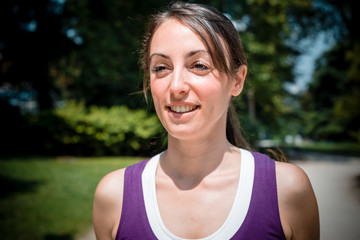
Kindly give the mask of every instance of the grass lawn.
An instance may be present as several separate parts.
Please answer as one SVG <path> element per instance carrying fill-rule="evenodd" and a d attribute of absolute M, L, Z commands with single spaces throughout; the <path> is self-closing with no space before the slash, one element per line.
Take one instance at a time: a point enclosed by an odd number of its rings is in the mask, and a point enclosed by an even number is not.
<path fill-rule="evenodd" d="M 42 239 L 74 239 L 77 234 L 85 232 L 92 225 L 92 211 L 93 197 L 96 186 L 99 181 L 106 173 L 135 163 L 145 158 L 109 157 L 104 158 L 58 158 L 46 159 L 42 158 L 20 159 L 0 159 L 0 181 L 1 185 L 0 198 L 0 238 L 4 240 L 29 239 L 33 240 Z"/>

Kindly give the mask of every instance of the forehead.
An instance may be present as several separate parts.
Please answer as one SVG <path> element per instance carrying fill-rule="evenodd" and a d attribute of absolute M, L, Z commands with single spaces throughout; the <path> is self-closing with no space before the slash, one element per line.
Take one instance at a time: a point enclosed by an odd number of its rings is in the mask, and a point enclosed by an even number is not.
<path fill-rule="evenodd" d="M 150 55 L 155 52 L 162 52 L 188 50 L 188 51 L 199 50 L 207 50 L 206 46 L 200 37 L 195 33 L 193 29 L 184 23 L 176 19 L 168 19 L 158 27 L 153 36 L 150 47 Z"/>

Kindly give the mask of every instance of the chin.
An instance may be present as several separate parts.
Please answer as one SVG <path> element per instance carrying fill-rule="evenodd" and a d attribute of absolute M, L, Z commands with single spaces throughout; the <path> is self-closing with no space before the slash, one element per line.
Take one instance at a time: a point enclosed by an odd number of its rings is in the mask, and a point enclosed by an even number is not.
<path fill-rule="evenodd" d="M 198 137 L 199 137 L 199 128 L 193 129 L 181 129 L 173 130 L 175 129 L 170 129 L 166 132 L 168 132 L 168 136 L 174 138 L 174 139 L 183 140 L 189 140 L 194 139 Z"/>

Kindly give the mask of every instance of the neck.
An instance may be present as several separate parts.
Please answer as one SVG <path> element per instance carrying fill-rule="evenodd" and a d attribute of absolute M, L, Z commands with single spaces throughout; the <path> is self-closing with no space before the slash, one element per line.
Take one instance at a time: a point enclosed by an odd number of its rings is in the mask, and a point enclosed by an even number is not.
<path fill-rule="evenodd" d="M 160 160 L 161 167 L 165 174 L 171 178 L 178 187 L 189 189 L 194 187 L 199 184 L 204 177 L 220 169 L 226 165 L 226 161 L 225 160 L 231 151 L 233 151 L 235 147 L 228 142 L 225 135 L 218 135 L 214 134 L 214 136 L 209 136 L 200 141 L 196 140 L 181 140 L 173 138 L 169 135 L 168 142 L 168 148 Z"/>

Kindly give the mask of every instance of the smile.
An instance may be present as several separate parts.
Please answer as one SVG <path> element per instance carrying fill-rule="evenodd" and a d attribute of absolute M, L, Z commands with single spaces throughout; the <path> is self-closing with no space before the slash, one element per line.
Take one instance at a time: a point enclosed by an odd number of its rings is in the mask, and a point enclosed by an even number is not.
<path fill-rule="evenodd" d="M 181 113 L 185 113 L 190 112 L 198 108 L 200 106 L 192 105 L 185 105 L 181 106 L 172 106 L 168 107 L 172 112 Z"/>

